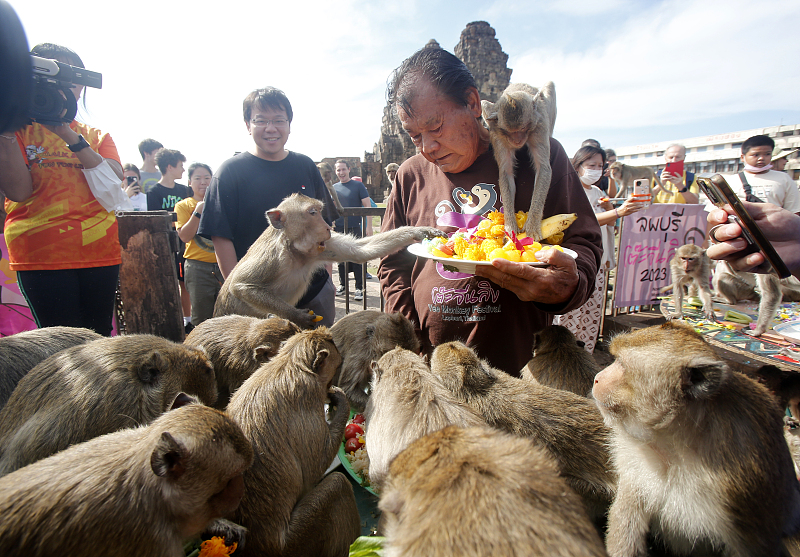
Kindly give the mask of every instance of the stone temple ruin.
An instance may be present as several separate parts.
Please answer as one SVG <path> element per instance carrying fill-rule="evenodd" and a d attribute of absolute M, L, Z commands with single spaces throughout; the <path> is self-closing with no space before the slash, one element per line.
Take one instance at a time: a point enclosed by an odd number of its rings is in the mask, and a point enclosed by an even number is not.
<path fill-rule="evenodd" d="M 495 30 L 485 21 L 476 21 L 468 24 L 461 34 L 459 42 L 453 50 L 454 54 L 465 63 L 474 76 L 482 99 L 496 102 L 502 92 L 509 84 L 512 70 L 507 67 L 508 55 L 502 51 L 502 47 L 495 36 Z M 391 162 L 399 164 L 416 153 L 416 149 L 408 136 L 402 129 L 398 120 L 393 115 L 388 102 L 383 111 L 380 138 L 373 148 L 373 152 L 365 152 L 364 161 L 360 163 L 360 172 L 353 173 L 361 176 L 372 198 L 381 202 L 391 189 L 391 185 L 383 169 Z M 439 47 L 438 42 L 432 39 L 424 46 L 429 47 Z"/>

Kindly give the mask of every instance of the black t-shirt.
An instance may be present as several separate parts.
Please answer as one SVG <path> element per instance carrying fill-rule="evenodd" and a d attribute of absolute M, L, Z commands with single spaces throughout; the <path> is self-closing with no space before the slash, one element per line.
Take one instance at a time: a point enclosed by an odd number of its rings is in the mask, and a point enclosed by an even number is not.
<path fill-rule="evenodd" d="M 345 183 L 338 182 L 333 185 L 342 206 L 345 207 L 363 207 L 362 199 L 369 197 L 368 191 L 362 182 L 352 179 Z M 355 216 L 348 217 L 348 229 L 352 230 L 361 226 L 361 217 Z M 342 231 L 344 217 L 340 217 L 335 221 L 336 230 Z"/>
<path fill-rule="evenodd" d="M 158 182 L 147 194 L 147 207 L 148 211 L 164 210 L 169 211 L 173 211 L 176 204 L 185 198 L 192 197 L 193 193 L 191 187 L 175 183 L 173 188 L 167 188 Z"/>
<path fill-rule="evenodd" d="M 204 237 L 218 236 L 230 239 L 233 243 L 238 261 L 242 259 L 249 248 L 269 225 L 265 212 L 278 206 L 283 199 L 296 192 L 324 201 L 326 207 L 322 215 L 329 224 L 338 216 L 317 167 L 309 157 L 290 151 L 282 161 L 267 161 L 247 152 L 241 153 L 223 162 L 214 174 L 205 195 L 205 204 L 198 234 Z M 327 280 L 327 273 L 324 269 L 315 276 L 304 299 L 317 294 Z"/>

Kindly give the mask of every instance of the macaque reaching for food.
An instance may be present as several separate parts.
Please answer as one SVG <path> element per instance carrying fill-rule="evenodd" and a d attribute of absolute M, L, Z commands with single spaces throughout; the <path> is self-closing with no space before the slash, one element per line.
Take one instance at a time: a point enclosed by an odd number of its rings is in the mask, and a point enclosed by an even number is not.
<path fill-rule="evenodd" d="M 565 327 L 558 325 L 550 325 L 534 335 L 533 350 L 533 357 L 521 371 L 520 376 L 523 380 L 536 382 L 549 387 L 569 391 L 584 397 L 590 394 L 595 376 L 600 370 L 592 356 L 580 345 L 571 331 Z"/>
<path fill-rule="evenodd" d="M 329 556 L 347 555 L 348 548 L 360 533 L 359 517 L 352 487 L 346 477 L 336 471 L 322 478 L 340 446 L 350 407 L 342 390 L 331 386 L 334 374 L 341 363 L 340 355 L 327 328 L 300 332 L 287 340 L 276 356 L 257 370 L 233 395 L 226 412 L 239 424 L 254 448 L 255 458 L 253 465 L 244 475 L 245 493 L 239 508 L 231 518 L 248 529 L 247 543 L 241 556 Z M 330 424 L 326 422 L 324 405 L 328 396 L 335 409 Z"/>
<path fill-rule="evenodd" d="M 490 140 L 499 170 L 499 189 L 505 215 L 516 215 L 515 202 L 516 186 L 515 179 L 516 151 L 527 145 L 534 166 L 535 180 L 528 216 L 524 228 L 525 233 L 536 241 L 542 241 L 542 227 L 543 211 L 552 178 L 552 170 L 550 166 L 550 143 L 557 114 L 554 82 L 549 82 L 539 89 L 523 83 L 511 84 L 505 89 L 497 103 L 492 103 L 486 100 L 481 101 L 482 115 L 489 129 Z M 509 232 L 519 232 L 515 218 L 506 218 L 506 227 Z"/>
<path fill-rule="evenodd" d="M 148 426 L 122 430 L 74 445 L 54 455 L 18 470 L 0 479 L 0 555 L 7 557 L 38 557 L 86 555 L 156 557 L 183 557 L 183 540 L 200 534 L 212 521 L 233 511 L 241 500 L 243 487 L 242 474 L 253 460 L 253 450 L 238 426 L 221 412 L 198 404 L 191 404 L 166 413 Z"/>
<path fill-rule="evenodd" d="M 671 289 L 673 290 L 674 312 L 667 316 L 668 319 L 682 318 L 684 287 L 695 288 L 703 304 L 703 312 L 706 319 L 712 321 L 716 321 L 713 307 L 711 290 L 709 286 L 711 277 L 711 266 L 710 261 L 704 249 L 693 244 L 685 244 L 677 249 L 670 263 L 670 267 L 672 284 L 662 288 L 659 292 L 663 293 Z"/>
<path fill-rule="evenodd" d="M 369 475 L 371 485 L 379 491 L 395 456 L 420 437 L 449 425 L 465 427 L 486 424 L 472 408 L 455 398 L 442 384 L 438 377 L 434 376 L 421 356 L 399 347 L 386 353 L 374 367 L 372 390 L 365 412 L 367 428 L 366 444 L 370 462 Z"/>
<path fill-rule="evenodd" d="M 334 379 L 333 384 L 343 389 L 351 406 L 363 412 L 369 398 L 366 392 L 372 378 L 372 363 L 377 361 L 387 352 L 397 347 L 416 352 L 420 351 L 420 342 L 415 333 L 413 323 L 399 313 L 391 314 L 373 310 L 366 310 L 349 314 L 336 322 L 330 329 L 333 339 L 343 358 L 342 364 Z"/>
<path fill-rule="evenodd" d="M 649 187 L 654 180 L 659 186 L 663 188 L 663 184 L 651 168 L 626 165 L 616 160 L 609 167 L 609 177 L 618 183 L 618 197 L 627 197 L 633 193 L 633 181 L 639 179 L 647 179 Z"/>
<path fill-rule="evenodd" d="M 725 556 L 781 555 L 781 538 L 795 534 L 800 526 L 800 490 L 783 433 L 782 413 L 769 392 L 757 382 L 732 370 L 692 327 L 672 322 L 614 337 L 610 349 L 617 361 L 597 375 L 592 395 L 612 432 L 612 455 L 619 477 L 617 495 L 610 510 L 606 542 L 610 557 L 646 556 L 646 537 L 651 531 L 665 542 L 666 547 L 682 555 L 707 546 L 724 547 Z"/>
<path fill-rule="evenodd" d="M 0 409 L 4 406 L 19 381 L 25 374 L 42 361 L 61 350 L 93 340 L 103 338 L 100 334 L 85 328 L 79 328 L 59 326 L 55 327 L 47 327 L 21 332 L 5 337 L 0 337 Z"/>
<path fill-rule="evenodd" d="M 212 367 L 202 351 L 155 336 L 142 334 L 102 338 L 63 350 L 43 361 L 22 378 L 5 406 L 0 412 L 0 476 L 75 444 L 121 429 L 149 423 L 178 403 L 188 400 L 187 394 L 197 396 L 204 404 L 213 405 L 217 397 L 216 383 Z"/>
<path fill-rule="evenodd" d="M 185 345 L 202 349 L 208 357 L 214 369 L 218 392 L 218 398 L 214 406 L 219 409 L 224 409 L 228 404 L 231 394 L 264 363 L 276 355 L 282 342 L 301 330 L 290 321 L 276 317 L 265 319 L 236 315 L 210 318 L 194 328 L 184 341 Z"/>
<path fill-rule="evenodd" d="M 529 440 L 484 427 L 461 428 L 450 426 L 415 441 L 395 458 L 379 506 L 385 518 L 384 557 L 418 556 L 443 557 L 477 557 L 486 555 L 568 557 L 606 555 L 602 541 L 589 519 L 580 499 L 567 485 L 548 453 Z"/>
<path fill-rule="evenodd" d="M 322 202 L 299 194 L 291 194 L 278 207 L 267 212 L 270 225 L 249 249 L 226 279 L 215 304 L 214 317 L 235 314 L 266 318 L 270 313 L 290 320 L 303 328 L 310 328 L 322 317 L 294 306 L 304 294 L 314 273 L 328 262 L 345 262 L 364 263 L 372 259 L 385 256 L 413 243 L 428 238 L 446 235 L 436 228 L 407 226 L 361 238 L 334 232 L 322 217 Z"/>
<path fill-rule="evenodd" d="M 480 360 L 473 350 L 459 342 L 449 342 L 436 347 L 431 358 L 431 370 L 456 397 L 476 411 L 490 426 L 537 441 L 553 455 L 568 484 L 585 499 L 592 519 L 602 515 L 613 497 L 616 487 L 616 475 L 611 464 L 607 445 L 610 433 L 595 405 L 585 398 L 575 394 L 509 376 L 503 372 L 490 367 L 487 362 Z"/>

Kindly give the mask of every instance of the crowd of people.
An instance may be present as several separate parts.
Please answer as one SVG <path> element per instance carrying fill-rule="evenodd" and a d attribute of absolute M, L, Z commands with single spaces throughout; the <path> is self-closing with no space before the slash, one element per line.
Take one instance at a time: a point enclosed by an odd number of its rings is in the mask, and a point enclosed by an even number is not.
<path fill-rule="evenodd" d="M 253 141 L 252 148 L 225 161 L 216 171 L 198 161 L 188 167 L 188 185 L 183 185 L 185 155 L 150 138 L 139 143 L 142 165 L 122 164 L 110 135 L 77 121 L 57 126 L 34 123 L 0 140 L 0 166 L 7 213 L 5 233 L 12 265 L 38 326 L 82 325 L 110 335 L 120 259 L 115 214 L 96 199 L 98 188 L 116 189 L 127 195 L 126 209 L 175 211 L 182 247 L 175 256 L 186 330 L 211 317 L 221 283 L 269 223 L 263 215 L 291 193 L 300 192 L 324 201 L 326 221 L 340 231 L 342 225 L 322 173 L 340 180 L 331 186 L 344 206 L 372 206 L 364 184 L 351 177 L 350 163 L 340 159 L 333 169 L 317 166 L 309 157 L 286 149 L 293 116 L 291 102 L 281 90 L 271 87 L 252 91 L 243 102 L 243 121 Z M 480 268 L 474 277 L 455 276 L 402 252 L 382 259 L 379 275 L 388 311 L 402 313 L 416 323 L 427 350 L 453 337 L 468 341 L 496 366 L 514 374 L 529 357 L 532 334 L 555 319 L 572 330 L 591 353 L 597 340 L 608 275 L 615 265 L 614 234 L 620 219 L 643 209 L 647 205 L 632 199 L 616 200 L 617 185 L 609 175 L 609 166 L 617 159 L 614 151 L 589 138 L 570 159 L 559 142 L 551 138 L 552 181 L 544 214 L 578 213 L 578 220 L 567 232 L 562 245 L 578 254 L 575 259 L 555 251 L 540 254 L 547 267 L 532 267 L 502 260 Z M 481 114 L 480 98 L 473 76 L 459 59 L 443 49 L 423 49 L 406 60 L 393 74 L 388 92 L 398 118 L 419 152 L 400 166 L 393 163 L 385 168 L 393 183 L 383 225 L 384 229 L 404 225 L 435 226 L 442 203 L 451 203 L 456 192 L 484 188 L 492 199 L 498 172 Z M 728 179 L 741 198 L 774 205 L 792 214 L 800 212 L 800 192 L 789 176 L 772 168 L 773 139 L 757 135 L 742 144 L 743 171 Z M 658 172 L 660 184 L 652 184 L 652 203 L 705 203 L 695 176 L 678 163 L 686 158 L 686 149 L 676 143 L 663 152 L 667 168 Z M 338 289 L 332 285 L 331 270 L 318 272 L 299 305 L 323 316 L 322 325 L 334 323 L 334 295 L 343 293 L 349 271 L 355 271 L 356 299 L 363 297 L 360 265 L 340 264 Z M 526 150 L 518 151 L 516 206 L 527 206 L 535 181 Z M 41 44 L 32 53 L 82 67 L 78 54 L 59 45 Z M 715 237 L 723 242 L 709 252 L 730 258 L 737 248 L 735 224 Z M 737 261 L 738 267 L 764 269 L 757 253 Z M 365 231 L 355 219 L 348 224 L 351 234 L 371 234 L 370 223 Z M 779 217 L 765 206 L 755 210 L 769 220 Z M 72 91 L 78 100 L 83 90 L 77 85 Z"/>

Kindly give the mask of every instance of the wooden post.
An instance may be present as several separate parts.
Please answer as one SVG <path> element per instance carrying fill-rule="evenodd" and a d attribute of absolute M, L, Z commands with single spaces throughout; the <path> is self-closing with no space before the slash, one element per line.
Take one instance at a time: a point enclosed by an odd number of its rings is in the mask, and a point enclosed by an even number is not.
<path fill-rule="evenodd" d="M 175 259 L 175 253 L 178 249 L 178 237 L 173 225 L 172 214 L 166 211 L 145 211 L 141 212 L 117 212 L 120 243 L 122 247 L 122 262 L 120 268 L 120 296 L 124 314 L 126 334 L 147 333 L 163 337 L 178 342 L 183 342 L 185 335 Z"/>

